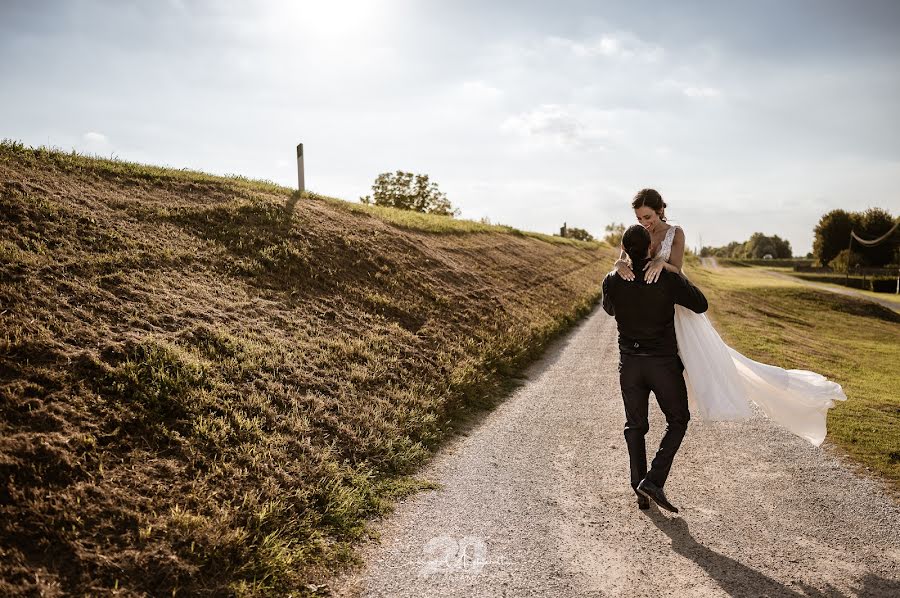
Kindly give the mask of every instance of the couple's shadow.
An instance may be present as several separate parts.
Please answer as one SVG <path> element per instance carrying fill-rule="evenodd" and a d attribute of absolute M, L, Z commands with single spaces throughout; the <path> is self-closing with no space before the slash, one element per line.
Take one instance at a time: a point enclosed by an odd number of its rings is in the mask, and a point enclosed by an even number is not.
<path fill-rule="evenodd" d="M 671 539 L 672 549 L 678 554 L 693 561 L 707 573 L 728 596 L 750 597 L 807 598 L 842 598 L 847 594 L 826 583 L 824 589 L 811 586 L 803 581 L 798 581 L 795 588 L 789 587 L 766 575 L 729 557 L 711 550 L 693 538 L 684 519 L 677 517 L 666 517 L 652 506 L 649 511 L 645 511 L 647 517 L 664 533 Z M 861 587 L 854 591 L 855 596 L 900 596 L 900 583 L 871 574 L 867 574 L 857 582 Z"/>

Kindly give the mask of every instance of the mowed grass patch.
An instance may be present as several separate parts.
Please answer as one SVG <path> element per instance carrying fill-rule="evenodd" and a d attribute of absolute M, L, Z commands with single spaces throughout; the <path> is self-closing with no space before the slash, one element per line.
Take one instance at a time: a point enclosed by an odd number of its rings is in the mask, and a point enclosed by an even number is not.
<path fill-rule="evenodd" d="M 366 522 L 389 511 L 394 500 L 432 484 L 415 474 L 442 442 L 503 397 L 518 373 L 551 339 L 592 309 L 614 254 L 602 245 L 540 239 L 499 229 L 445 230 L 380 211 L 365 213 L 314 196 L 300 197 L 271 185 L 5 145 L 0 148 L 0 541 L 0 595 L 313 595 L 335 572 L 355 561 L 354 545 L 370 533 Z"/>
<path fill-rule="evenodd" d="M 900 315 L 885 307 L 856 298 L 816 290 L 795 282 L 775 278 L 756 268 L 724 268 L 709 270 L 693 266 L 688 274 L 710 297 L 710 315 L 726 342 L 752 359 L 790 369 L 806 369 L 822 374 L 841 384 L 849 399 L 828 412 L 828 438 L 854 460 L 883 476 L 894 491 L 900 493 L 900 396 L 896 391 L 900 375 L 896 369 L 900 359 Z"/>

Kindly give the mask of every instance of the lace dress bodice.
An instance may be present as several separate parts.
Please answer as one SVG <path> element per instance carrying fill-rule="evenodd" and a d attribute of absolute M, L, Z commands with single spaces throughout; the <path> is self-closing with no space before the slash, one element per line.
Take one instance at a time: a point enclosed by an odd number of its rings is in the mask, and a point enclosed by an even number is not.
<path fill-rule="evenodd" d="M 666 234 L 657 252 L 655 257 L 663 259 L 667 262 L 670 260 L 672 247 L 674 242 L 675 232 L 679 227 L 678 225 L 672 224 L 666 232 Z"/>

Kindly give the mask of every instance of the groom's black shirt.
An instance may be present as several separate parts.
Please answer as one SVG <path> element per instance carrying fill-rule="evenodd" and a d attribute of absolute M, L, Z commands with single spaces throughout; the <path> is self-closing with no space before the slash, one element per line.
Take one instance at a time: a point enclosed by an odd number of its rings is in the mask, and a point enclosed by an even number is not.
<path fill-rule="evenodd" d="M 677 355 L 678 349 L 674 326 L 674 305 L 681 305 L 697 313 L 704 313 L 708 308 L 707 300 L 701 291 L 682 275 L 664 270 L 656 283 L 648 284 L 643 281 L 643 269 L 647 259 L 634 264 L 635 281 L 626 281 L 613 271 L 606 276 L 602 285 L 603 296 L 602 303 L 605 311 L 616 318 L 619 335 L 619 345 L 621 354 L 642 355 Z"/>

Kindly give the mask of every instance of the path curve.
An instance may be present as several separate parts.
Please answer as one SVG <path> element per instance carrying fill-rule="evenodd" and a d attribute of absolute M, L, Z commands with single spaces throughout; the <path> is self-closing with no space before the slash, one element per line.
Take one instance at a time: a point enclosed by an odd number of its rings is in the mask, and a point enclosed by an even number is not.
<path fill-rule="evenodd" d="M 861 293 L 851 288 L 840 288 L 805 280 L 782 272 L 767 271 L 768 274 L 775 277 L 788 280 L 821 290 L 829 292 L 858 298 L 884 306 L 896 312 L 900 312 L 900 304 Z"/>
<path fill-rule="evenodd" d="M 716 270 L 720 269 L 717 259 L 714 257 L 701 257 L 700 260 L 702 266 L 712 270 Z"/>
<path fill-rule="evenodd" d="M 528 380 L 473 430 L 449 443 L 421 473 L 444 488 L 421 493 L 400 502 L 395 512 L 376 526 L 382 537 L 361 549 L 367 567 L 331 583 L 336 596 L 411 597 L 532 596 L 536 597 L 671 596 L 900 596 L 900 508 L 878 481 L 854 474 L 827 442 L 819 449 L 759 416 L 744 423 L 708 423 L 692 420 L 666 486 L 670 499 L 682 509 L 678 516 L 656 509 L 638 511 L 628 481 L 628 460 L 622 432 L 624 417 L 618 382 L 615 321 L 598 309 L 568 336 L 555 342 L 542 359 L 527 371 Z M 665 428 L 662 414 L 651 399 L 651 429 L 647 439 L 651 457 Z"/>

